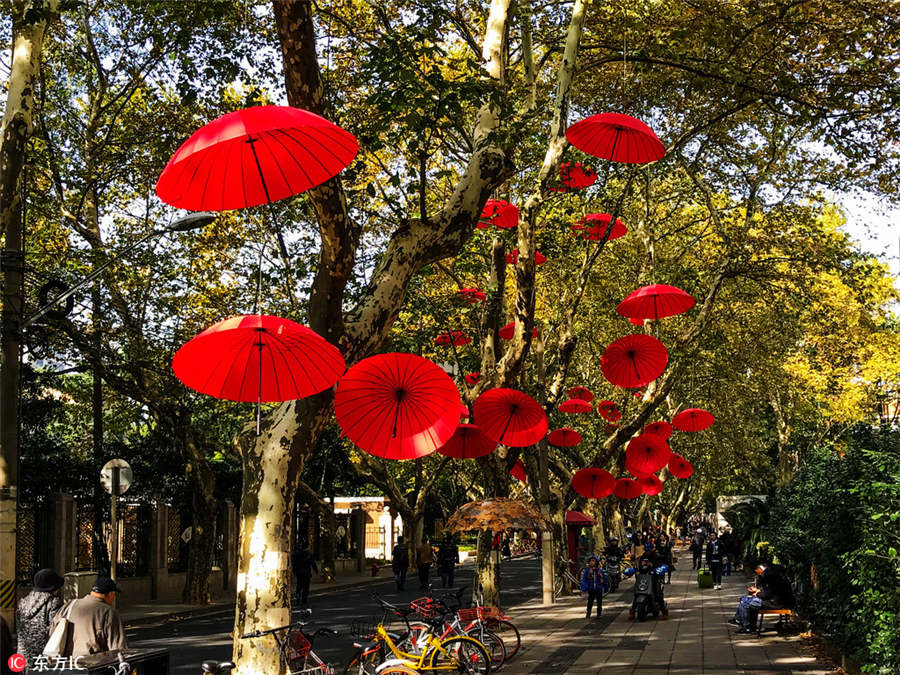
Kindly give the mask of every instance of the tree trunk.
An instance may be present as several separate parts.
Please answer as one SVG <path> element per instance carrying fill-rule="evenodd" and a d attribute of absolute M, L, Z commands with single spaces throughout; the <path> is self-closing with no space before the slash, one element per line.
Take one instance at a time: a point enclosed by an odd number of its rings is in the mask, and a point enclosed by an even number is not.
<path fill-rule="evenodd" d="M 493 550 L 493 533 L 488 530 L 478 532 L 475 579 L 473 591 L 481 594 L 483 604 L 489 606 L 500 606 L 500 573 L 498 552 Z"/>
<path fill-rule="evenodd" d="M 185 603 L 205 605 L 210 602 L 209 578 L 211 573 L 213 552 L 215 543 L 217 506 L 214 494 L 214 477 L 203 453 L 191 439 L 186 442 L 186 451 L 189 458 L 187 469 L 192 488 L 192 533 L 189 547 L 187 572 L 182 597 Z"/>

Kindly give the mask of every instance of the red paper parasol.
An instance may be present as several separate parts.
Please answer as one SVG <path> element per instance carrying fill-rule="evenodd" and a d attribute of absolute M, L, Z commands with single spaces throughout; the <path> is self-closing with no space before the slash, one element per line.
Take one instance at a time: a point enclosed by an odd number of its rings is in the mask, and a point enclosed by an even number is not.
<path fill-rule="evenodd" d="M 464 288 L 458 291 L 458 296 L 465 300 L 470 305 L 485 301 L 487 297 L 485 293 L 476 288 L 472 287 L 473 288 Z"/>
<path fill-rule="evenodd" d="M 597 180 L 597 176 L 596 172 L 579 162 L 565 162 L 560 165 L 558 170 L 560 179 L 561 186 L 550 189 L 554 191 L 565 192 L 569 190 L 573 190 L 586 188 L 594 184 Z"/>
<path fill-rule="evenodd" d="M 610 495 L 615 487 L 616 482 L 612 475 L 607 471 L 599 468 L 586 468 L 580 470 L 573 475 L 571 482 L 573 490 L 581 496 L 591 499 L 600 499 Z"/>
<path fill-rule="evenodd" d="M 621 478 L 616 481 L 613 492 L 617 497 L 624 499 L 633 499 L 643 494 L 643 490 L 636 480 L 625 478 Z"/>
<path fill-rule="evenodd" d="M 705 409 L 693 408 L 684 410 L 673 417 L 672 424 L 676 429 L 689 432 L 695 432 L 703 430 L 711 426 L 714 422 L 714 416 Z"/>
<path fill-rule="evenodd" d="M 651 474 L 651 472 L 642 471 L 634 467 L 626 457 L 625 465 L 625 469 L 633 476 L 638 479 L 643 478 Z"/>
<path fill-rule="evenodd" d="M 548 427 L 548 419 L 542 407 L 532 398 L 517 389 L 497 388 L 483 392 L 474 403 L 475 420 L 484 433 L 491 439 L 508 446 L 519 447 L 536 444 L 546 434 Z"/>
<path fill-rule="evenodd" d="M 559 405 L 559 412 L 574 414 L 588 413 L 593 410 L 592 405 L 588 402 L 582 399 L 577 398 L 573 398 L 565 401 Z"/>
<path fill-rule="evenodd" d="M 671 451 L 667 443 L 658 436 L 650 434 L 641 434 L 630 441 L 626 450 L 626 463 L 639 472 L 649 474 L 660 470 L 668 461 Z"/>
<path fill-rule="evenodd" d="M 658 495 L 662 492 L 663 486 L 661 479 L 652 474 L 637 480 L 645 495 L 646 494 L 652 496 Z"/>
<path fill-rule="evenodd" d="M 493 225 L 501 229 L 512 229 L 516 227 L 518 223 L 519 211 L 518 207 L 504 200 L 498 200 L 488 199 L 476 226 L 479 229 L 486 229 Z"/>
<path fill-rule="evenodd" d="M 509 474 L 518 480 L 522 482 L 526 482 L 526 471 L 524 463 L 521 459 L 517 459 L 517 460 L 511 470 L 510 468 Z"/>
<path fill-rule="evenodd" d="M 507 254 L 506 259 L 506 263 L 515 265 L 518 263 L 519 253 L 518 249 L 513 249 L 511 253 Z M 545 263 L 547 259 L 544 255 L 537 251 L 535 252 L 534 261 L 536 266 L 539 266 Z"/>
<path fill-rule="evenodd" d="M 601 359 L 601 369 L 605 378 L 616 386 L 628 388 L 644 386 L 660 376 L 665 369 L 668 359 L 668 354 L 664 345 L 654 337 L 644 334 L 631 334 L 615 341 L 606 348 Z"/>
<path fill-rule="evenodd" d="M 606 233 L 612 216 L 606 213 L 591 213 L 583 217 L 578 223 L 571 225 L 571 228 L 577 236 L 589 241 L 598 241 L 602 239 Z M 621 220 L 617 218 L 607 240 L 610 241 L 621 237 L 628 233 L 625 225 Z"/>
<path fill-rule="evenodd" d="M 548 444 L 558 447 L 573 447 L 582 442 L 582 435 L 578 432 L 570 428 L 565 427 L 551 431 L 547 437 Z"/>
<path fill-rule="evenodd" d="M 435 344 L 441 346 L 462 346 L 470 343 L 472 339 L 468 337 L 461 331 L 451 331 L 449 332 L 442 332 L 434 340 Z"/>
<path fill-rule="evenodd" d="M 689 478 L 693 472 L 693 467 L 688 461 L 681 456 L 673 452 L 668 463 L 668 468 L 670 473 L 677 478 L 682 479 Z"/>
<path fill-rule="evenodd" d="M 453 381 L 438 365 L 416 355 L 401 353 L 387 353 L 366 358 L 349 369 L 338 385 L 334 405 L 336 417 L 344 435 L 359 447 L 373 455 L 390 459 L 410 459 L 427 455 L 448 441 L 457 427 L 462 407 L 459 394 Z"/>
<path fill-rule="evenodd" d="M 600 113 L 575 123 L 566 130 L 566 138 L 572 145 L 590 155 L 617 162 L 641 164 L 658 161 L 665 155 L 665 148 L 651 128 L 643 122 L 630 116 L 618 113 Z"/>
<path fill-rule="evenodd" d="M 686 312 L 694 306 L 696 301 L 691 295 L 676 287 L 663 284 L 656 284 L 640 288 L 632 292 L 618 305 L 616 310 L 620 315 L 628 317 L 634 320 L 642 320 L 647 319 L 654 320 Z"/>
<path fill-rule="evenodd" d="M 576 386 L 571 388 L 568 392 L 568 394 L 571 398 L 575 398 L 590 402 L 594 399 L 594 395 L 590 390 L 585 387 L 581 386 Z"/>
<path fill-rule="evenodd" d="M 510 340 L 513 338 L 515 330 L 515 322 L 510 322 L 498 330 L 498 335 L 501 339 Z M 535 327 L 532 332 L 532 337 L 536 338 L 538 334 L 537 328 Z"/>
<path fill-rule="evenodd" d="M 480 372 L 473 372 L 465 375 L 464 378 L 466 384 L 472 386 L 476 385 L 481 380 L 481 376 Z"/>
<path fill-rule="evenodd" d="M 598 413 L 605 419 L 611 422 L 615 422 L 622 418 L 622 414 L 615 402 L 608 400 L 604 400 L 598 403 Z"/>
<path fill-rule="evenodd" d="M 671 437 L 673 430 L 672 426 L 668 422 L 662 421 L 658 421 L 647 425 L 646 425 L 642 431 L 643 434 L 650 434 L 658 436 L 664 440 L 666 440 Z"/>
<path fill-rule="evenodd" d="M 476 425 L 468 424 L 460 424 L 446 443 L 437 449 L 437 452 L 450 457 L 462 459 L 472 459 L 490 454 L 496 447 L 496 443 L 483 434 Z"/>

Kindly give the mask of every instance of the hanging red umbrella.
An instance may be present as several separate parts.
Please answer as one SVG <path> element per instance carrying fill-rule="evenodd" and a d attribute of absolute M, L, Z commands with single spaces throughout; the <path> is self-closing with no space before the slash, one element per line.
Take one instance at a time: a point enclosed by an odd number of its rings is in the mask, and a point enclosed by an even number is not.
<path fill-rule="evenodd" d="M 471 338 L 467 337 L 463 331 L 451 331 L 449 332 L 442 332 L 434 340 L 435 344 L 441 346 L 463 346 L 472 342 Z"/>
<path fill-rule="evenodd" d="M 480 372 L 473 372 L 465 375 L 464 378 L 466 384 L 472 386 L 476 385 L 481 380 L 481 376 Z"/>
<path fill-rule="evenodd" d="M 605 378 L 616 386 L 628 388 L 644 386 L 659 377 L 664 371 L 668 361 L 668 354 L 664 345 L 654 337 L 644 334 L 631 334 L 617 340 L 610 344 L 603 353 L 601 360 L 601 369 Z"/>
<path fill-rule="evenodd" d="M 519 447 L 536 444 L 546 434 L 548 427 L 548 419 L 542 407 L 532 398 L 517 389 L 497 388 L 483 392 L 474 403 L 475 420 L 484 433 L 491 439 L 508 446 Z"/>
<path fill-rule="evenodd" d="M 597 179 L 597 175 L 595 171 L 578 162 L 565 162 L 560 165 L 558 170 L 560 179 L 561 186 L 552 188 L 553 191 L 565 192 L 571 190 L 584 189 L 594 184 Z"/>
<path fill-rule="evenodd" d="M 578 471 L 573 475 L 571 482 L 573 490 L 580 495 L 589 499 L 600 499 L 610 495 L 615 487 L 616 482 L 612 475 L 607 471 L 599 468 L 586 468 Z"/>
<path fill-rule="evenodd" d="M 643 494 L 643 490 L 636 480 L 625 478 L 621 478 L 616 481 L 613 492 L 616 496 L 622 499 L 633 499 Z"/>
<path fill-rule="evenodd" d="M 419 356 L 402 353 L 387 353 L 366 358 L 350 368 L 338 384 L 334 405 L 336 418 L 344 436 L 368 453 L 389 459 L 410 459 L 427 455 L 446 443 L 457 428 L 462 406 L 454 381 L 439 366 Z"/>
<path fill-rule="evenodd" d="M 466 301 L 470 305 L 486 301 L 486 294 L 473 286 L 472 288 L 464 288 L 458 291 L 458 296 Z"/>
<path fill-rule="evenodd" d="M 573 447 L 582 442 L 582 436 L 578 431 L 565 427 L 551 431 L 547 437 L 548 444 L 558 447 Z"/>
<path fill-rule="evenodd" d="M 693 408 L 684 410 L 673 417 L 672 424 L 676 429 L 689 432 L 695 432 L 703 430 L 711 426 L 715 420 L 713 415 L 705 409 Z"/>
<path fill-rule="evenodd" d="M 639 472 L 650 474 L 660 470 L 668 461 L 671 451 L 666 441 L 657 436 L 650 434 L 641 434 L 630 441 L 626 450 L 626 462 Z"/>
<path fill-rule="evenodd" d="M 437 452 L 450 457 L 462 459 L 471 459 L 488 455 L 495 449 L 497 444 L 482 433 L 476 425 L 468 424 L 459 424 L 450 439 L 443 445 L 437 448 Z"/>
<path fill-rule="evenodd" d="M 633 324 L 634 325 L 642 326 L 644 323 L 644 319 L 629 318 L 629 322 Z"/>
<path fill-rule="evenodd" d="M 618 113 L 602 113 L 591 116 L 572 125 L 566 131 L 566 138 L 572 145 L 590 155 L 617 162 L 641 164 L 658 161 L 665 155 L 665 148 L 651 128 L 645 123 L 633 117 Z"/>
<path fill-rule="evenodd" d="M 470 414 L 468 407 L 464 404 L 460 404 L 459 416 L 460 420 L 468 418 Z"/>
<path fill-rule="evenodd" d="M 625 465 L 625 469 L 633 476 L 637 479 L 643 478 L 651 474 L 651 472 L 642 471 L 634 467 L 632 463 L 626 458 Z"/>
<path fill-rule="evenodd" d="M 516 227 L 518 223 L 519 211 L 518 207 L 504 200 L 498 200 L 488 199 L 476 226 L 479 229 L 486 229 L 493 225 L 501 229 L 511 229 Z"/>
<path fill-rule="evenodd" d="M 498 330 L 498 335 L 501 339 L 510 340 L 514 337 L 515 327 L 515 322 L 510 322 Z M 536 338 L 538 334 L 537 328 L 535 327 L 532 332 L 532 337 Z"/>
<path fill-rule="evenodd" d="M 607 213 L 593 213 L 585 215 L 580 221 L 570 226 L 575 234 L 583 239 L 591 241 L 599 241 L 605 236 L 612 216 Z M 617 218 L 607 239 L 609 241 L 619 238 L 627 234 L 627 229 L 625 225 L 621 220 Z"/>
<path fill-rule="evenodd" d="M 645 426 L 642 431 L 643 434 L 650 434 L 658 436 L 664 440 L 666 440 L 671 437 L 673 430 L 672 426 L 668 422 L 662 421 L 656 421 L 658 422 L 651 423 Z"/>
<path fill-rule="evenodd" d="M 598 413 L 605 419 L 611 422 L 615 422 L 622 418 L 622 414 L 616 403 L 610 400 L 603 400 L 598 405 Z"/>
<path fill-rule="evenodd" d="M 682 479 L 689 478 L 693 472 L 693 467 L 687 460 L 680 455 L 673 452 L 668 463 L 668 469 L 671 474 L 677 478 Z"/>
<path fill-rule="evenodd" d="M 521 482 L 526 482 L 526 471 L 524 463 L 521 459 L 518 459 L 512 468 L 508 473 Z"/>
<path fill-rule="evenodd" d="M 559 405 L 559 412 L 574 414 L 588 413 L 593 410 L 591 403 L 588 402 L 582 399 L 574 398 L 565 401 Z"/>
<path fill-rule="evenodd" d="M 652 496 L 658 495 L 662 492 L 663 486 L 662 480 L 653 474 L 638 479 L 638 483 L 645 494 Z"/>
<path fill-rule="evenodd" d="M 575 386 L 568 391 L 568 395 L 572 398 L 580 399 L 585 401 L 590 402 L 594 399 L 594 395 L 590 390 L 585 387 L 581 386 Z"/>
<path fill-rule="evenodd" d="M 676 287 L 663 284 L 654 284 L 637 289 L 631 293 L 618 305 L 616 310 L 620 315 L 635 319 L 649 319 L 654 320 L 679 314 L 687 311 L 695 305 L 696 301 L 691 295 Z"/>
<path fill-rule="evenodd" d="M 609 423 L 611 424 L 606 424 L 604 428 L 604 432 L 607 434 L 611 434 L 615 432 L 620 426 L 621 425 L 617 424 Z"/>
<path fill-rule="evenodd" d="M 515 265 L 518 263 L 519 253 L 518 249 L 513 249 L 511 253 L 507 254 L 506 259 L 506 263 Z M 545 263 L 547 259 L 544 255 L 537 251 L 535 252 L 534 261 L 536 266 L 539 266 Z"/>

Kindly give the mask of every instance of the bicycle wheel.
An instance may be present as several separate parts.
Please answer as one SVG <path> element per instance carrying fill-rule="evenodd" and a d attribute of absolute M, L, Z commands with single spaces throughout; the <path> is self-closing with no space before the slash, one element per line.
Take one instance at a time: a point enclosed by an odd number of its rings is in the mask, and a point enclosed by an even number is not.
<path fill-rule="evenodd" d="M 374 675 L 377 665 L 381 663 L 380 649 L 366 653 L 358 653 L 350 660 L 344 670 L 344 675 Z"/>
<path fill-rule="evenodd" d="M 506 648 L 506 660 L 508 661 L 514 658 L 517 654 L 521 645 L 521 637 L 519 632 L 515 625 L 510 621 L 505 619 L 488 620 L 488 627 L 502 639 Z"/>
<path fill-rule="evenodd" d="M 491 660 L 491 669 L 492 673 L 500 670 L 508 657 L 506 647 L 501 637 L 491 630 L 482 626 L 475 626 L 465 634 L 478 640 L 485 648 Z"/>
<path fill-rule="evenodd" d="M 396 665 L 394 666 L 390 666 L 380 671 L 379 675 L 418 675 L 417 671 L 405 666 Z"/>
<path fill-rule="evenodd" d="M 427 669 L 434 670 L 446 670 L 467 675 L 488 675 L 492 672 L 490 657 L 483 644 L 473 638 L 466 636 L 454 636 L 443 641 L 431 651 L 429 658 Z"/>

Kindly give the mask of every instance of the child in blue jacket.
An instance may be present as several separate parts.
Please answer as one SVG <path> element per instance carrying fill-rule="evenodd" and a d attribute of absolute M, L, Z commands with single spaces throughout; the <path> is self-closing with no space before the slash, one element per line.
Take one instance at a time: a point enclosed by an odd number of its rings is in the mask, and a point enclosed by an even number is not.
<path fill-rule="evenodd" d="M 583 572 L 581 580 L 581 590 L 587 593 L 587 599 L 586 618 L 590 618 L 593 605 L 596 599 L 597 611 L 597 618 L 600 618 L 602 610 L 602 596 L 609 591 L 609 582 L 606 572 L 600 567 L 598 558 L 595 556 L 591 556 L 588 561 L 588 565 Z"/>

